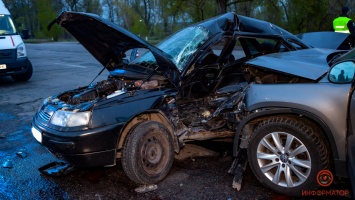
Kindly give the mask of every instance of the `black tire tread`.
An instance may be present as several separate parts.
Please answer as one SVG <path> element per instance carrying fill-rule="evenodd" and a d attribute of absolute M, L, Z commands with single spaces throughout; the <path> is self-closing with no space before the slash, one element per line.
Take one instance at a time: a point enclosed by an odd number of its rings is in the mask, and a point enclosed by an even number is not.
<path fill-rule="evenodd" d="M 165 130 L 166 135 L 169 139 L 171 138 L 168 129 L 162 124 L 158 122 L 150 121 L 145 121 L 147 122 L 142 122 L 135 125 L 129 132 L 125 139 L 123 147 L 122 159 L 121 160 L 122 166 L 125 173 L 130 179 L 136 183 L 141 184 L 152 184 L 157 182 L 161 180 L 166 176 L 170 169 L 172 165 L 174 158 L 173 144 L 171 140 L 170 140 L 171 146 L 170 152 L 172 152 L 171 158 L 167 166 L 167 170 L 161 174 L 155 176 L 150 178 L 144 176 L 136 165 L 133 158 L 136 154 L 136 148 L 139 144 L 141 135 L 154 123 L 157 123 L 160 128 Z"/>
<path fill-rule="evenodd" d="M 33 70 L 32 64 L 30 63 L 26 72 L 22 74 L 14 75 L 11 76 L 13 80 L 15 80 L 17 82 L 25 82 L 29 80 L 32 76 Z"/>

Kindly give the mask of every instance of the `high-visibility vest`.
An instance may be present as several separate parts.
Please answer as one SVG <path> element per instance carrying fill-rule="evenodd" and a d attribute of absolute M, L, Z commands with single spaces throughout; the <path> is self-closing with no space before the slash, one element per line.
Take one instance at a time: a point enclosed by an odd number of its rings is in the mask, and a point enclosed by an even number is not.
<path fill-rule="evenodd" d="M 347 24 L 351 19 L 347 17 L 339 17 L 335 19 L 334 19 L 333 23 L 333 27 L 336 33 L 337 32 L 346 33 L 350 34 L 350 32 L 347 26 Z"/>

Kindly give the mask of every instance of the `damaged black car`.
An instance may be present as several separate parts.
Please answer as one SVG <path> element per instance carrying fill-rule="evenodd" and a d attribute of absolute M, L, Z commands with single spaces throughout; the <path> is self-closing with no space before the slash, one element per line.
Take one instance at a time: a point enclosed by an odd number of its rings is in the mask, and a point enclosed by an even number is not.
<path fill-rule="evenodd" d="M 279 27 L 267 22 L 231 13 L 225 14 L 187 27 L 174 34 L 155 46 L 115 24 L 94 14 L 69 12 L 63 12 L 49 27 L 57 23 L 73 35 L 109 72 L 108 79 L 46 98 L 32 122 L 32 135 L 55 156 L 75 166 L 87 167 L 116 165 L 116 160 L 120 159 L 125 172 L 130 179 L 139 184 L 155 184 L 168 174 L 175 156 L 187 141 L 231 138 L 235 138 L 235 157 L 242 151 L 239 143 L 240 137 L 244 142 L 250 132 L 241 133 L 240 127 L 251 127 L 238 125 L 246 116 L 244 97 L 251 83 L 302 83 L 313 82 L 319 78 L 317 73 L 306 76 L 298 76 L 295 69 L 280 74 L 277 68 L 270 73 L 247 62 L 274 53 L 286 54 L 311 48 L 295 36 Z M 148 52 L 129 63 L 123 62 L 122 56 L 128 49 L 145 48 Z M 242 148 L 249 144 L 241 142 Z M 236 171 L 236 163 L 231 171 Z"/>

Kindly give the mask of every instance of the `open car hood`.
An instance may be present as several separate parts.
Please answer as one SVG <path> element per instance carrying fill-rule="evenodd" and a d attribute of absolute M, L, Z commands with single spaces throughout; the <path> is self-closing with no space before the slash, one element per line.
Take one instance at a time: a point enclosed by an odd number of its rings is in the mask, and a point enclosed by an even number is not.
<path fill-rule="evenodd" d="M 271 54 L 263 56 L 258 57 L 245 63 L 256 67 L 261 68 L 282 73 L 289 75 L 300 77 L 316 81 L 324 75 L 329 70 L 329 66 L 327 62 L 327 56 L 335 51 L 330 49 L 324 49 L 312 48 L 314 49 L 309 49 L 294 51 L 279 53 Z"/>
<path fill-rule="evenodd" d="M 351 42 L 353 39 L 350 34 L 345 33 L 331 32 L 311 32 L 309 33 L 305 33 L 296 35 L 303 41 L 301 42 L 303 42 L 312 47 L 319 48 L 337 49 L 339 50 L 343 49 L 344 45 L 348 45 L 347 43 Z"/>
<path fill-rule="evenodd" d="M 172 61 L 168 59 L 166 54 L 158 48 L 125 29 L 113 23 L 94 14 L 73 12 L 62 12 L 53 22 L 48 25 L 48 31 L 55 22 L 67 30 L 104 66 L 109 70 L 113 70 L 119 68 L 120 64 L 113 68 L 109 65 L 112 63 L 119 63 L 121 56 L 119 56 L 127 51 L 127 50 L 135 48 L 145 48 L 150 50 L 155 58 L 159 68 L 157 70 L 175 85 L 177 85 L 177 79 L 172 79 L 172 77 L 176 77 L 179 73 L 176 67 Z"/>

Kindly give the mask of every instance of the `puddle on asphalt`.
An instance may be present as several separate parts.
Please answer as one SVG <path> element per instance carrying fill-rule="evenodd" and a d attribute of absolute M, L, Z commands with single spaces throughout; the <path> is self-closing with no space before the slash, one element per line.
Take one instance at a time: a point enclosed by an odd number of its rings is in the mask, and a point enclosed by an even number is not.
<path fill-rule="evenodd" d="M 16 118 L 15 116 L 7 113 L 0 112 L 0 121 L 5 121 L 12 120 Z"/>

